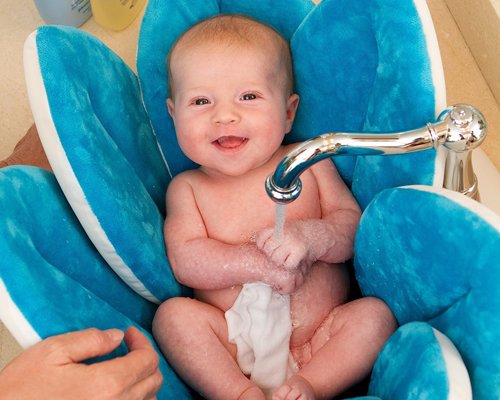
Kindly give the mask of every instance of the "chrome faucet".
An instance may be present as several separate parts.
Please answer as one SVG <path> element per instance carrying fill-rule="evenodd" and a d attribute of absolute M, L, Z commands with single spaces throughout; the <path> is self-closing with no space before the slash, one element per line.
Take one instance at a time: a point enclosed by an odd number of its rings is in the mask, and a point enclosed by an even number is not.
<path fill-rule="evenodd" d="M 457 191 L 477 200 L 479 199 L 477 180 L 472 168 L 471 151 L 480 145 L 486 135 L 487 129 L 486 122 L 480 111 L 470 105 L 464 104 L 458 104 L 443 111 L 435 123 L 427 123 L 424 128 L 397 133 L 326 133 L 306 141 L 287 154 L 278 165 L 274 173 L 266 179 L 266 190 L 268 194 L 275 202 L 284 204 L 292 202 L 299 196 L 302 186 L 299 176 L 308 168 L 323 159 L 338 155 L 359 155 L 363 156 L 401 154 L 434 148 L 444 145 L 448 150 L 443 187 Z"/>

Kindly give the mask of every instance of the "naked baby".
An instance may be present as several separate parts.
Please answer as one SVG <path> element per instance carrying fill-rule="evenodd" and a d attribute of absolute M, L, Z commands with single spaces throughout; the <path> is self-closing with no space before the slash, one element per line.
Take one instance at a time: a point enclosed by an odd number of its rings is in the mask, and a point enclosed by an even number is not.
<path fill-rule="evenodd" d="M 173 119 L 179 144 L 186 155 L 201 167 L 175 176 L 168 189 L 165 234 L 168 257 L 177 280 L 194 289 L 194 298 L 173 298 L 161 304 L 154 321 L 153 331 L 162 351 L 180 375 L 203 396 L 210 399 L 304 399 L 329 398 L 342 392 L 369 374 L 379 351 L 397 325 L 386 304 L 374 297 L 349 301 L 349 279 L 344 262 L 353 256 L 353 242 L 360 215 L 359 207 L 330 160 L 321 161 L 302 174 L 303 189 L 300 197 L 287 207 L 287 219 L 281 240 L 273 236 L 274 205 L 265 192 L 264 181 L 292 146 L 282 146 L 283 137 L 290 131 L 299 102 L 299 96 L 293 93 L 293 73 L 289 45 L 274 29 L 246 17 L 224 15 L 203 21 L 190 29 L 176 42 L 169 56 L 169 89 L 168 110 Z M 250 308 L 257 309 L 263 304 L 265 311 L 252 318 Z"/>

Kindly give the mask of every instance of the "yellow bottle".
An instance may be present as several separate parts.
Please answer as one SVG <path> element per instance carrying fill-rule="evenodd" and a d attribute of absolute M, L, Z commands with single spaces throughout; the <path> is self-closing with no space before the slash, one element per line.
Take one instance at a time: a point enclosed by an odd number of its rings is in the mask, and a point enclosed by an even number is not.
<path fill-rule="evenodd" d="M 105 28 L 116 31 L 126 28 L 137 16 L 145 4 L 146 0 L 91 0 L 91 6 L 93 15 L 97 23 Z"/>

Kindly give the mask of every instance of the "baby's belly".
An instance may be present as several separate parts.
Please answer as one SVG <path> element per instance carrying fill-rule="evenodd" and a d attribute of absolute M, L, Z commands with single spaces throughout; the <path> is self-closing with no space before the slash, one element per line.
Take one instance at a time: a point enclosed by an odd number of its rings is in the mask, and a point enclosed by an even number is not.
<path fill-rule="evenodd" d="M 309 341 L 316 330 L 334 307 L 346 302 L 349 289 L 349 279 L 346 267 L 342 264 L 332 265 L 318 262 L 311 269 L 304 283 L 291 297 L 291 310 L 292 328 L 291 347 L 300 346 Z M 195 297 L 220 309 L 224 312 L 231 308 L 241 290 L 241 286 L 234 287 L 221 290 L 207 291 L 195 291 Z"/>

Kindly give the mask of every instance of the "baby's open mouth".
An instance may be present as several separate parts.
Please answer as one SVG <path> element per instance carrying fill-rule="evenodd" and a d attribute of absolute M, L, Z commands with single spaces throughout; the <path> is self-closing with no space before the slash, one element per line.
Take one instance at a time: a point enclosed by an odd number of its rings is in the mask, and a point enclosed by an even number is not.
<path fill-rule="evenodd" d="M 235 150 L 238 149 L 248 142 L 248 138 L 235 136 L 222 136 L 213 142 L 214 144 L 223 149 L 231 150 Z"/>

